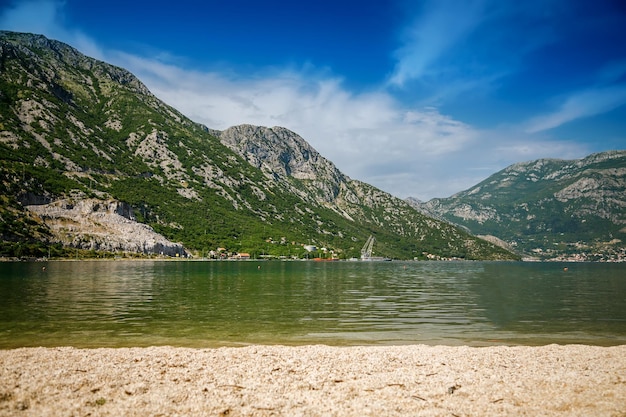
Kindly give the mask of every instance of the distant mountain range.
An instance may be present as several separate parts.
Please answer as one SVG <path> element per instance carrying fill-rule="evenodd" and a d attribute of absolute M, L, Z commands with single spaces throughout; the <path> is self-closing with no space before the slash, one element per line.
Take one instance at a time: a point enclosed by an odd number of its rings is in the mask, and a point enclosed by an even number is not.
<path fill-rule="evenodd" d="M 491 176 L 476 186 L 447 198 L 437 198 L 424 203 L 414 199 L 406 200 L 423 213 L 464 227 L 471 233 L 495 237 L 506 246 L 529 257 L 540 259 L 594 261 L 607 261 L 626 260 L 626 151 L 613 151 L 590 155 L 583 159 L 573 161 L 552 159 L 545 159 L 515 164 Z"/>
<path fill-rule="evenodd" d="M 309 257 L 357 258 L 369 235 L 376 237 L 375 255 L 399 259 L 516 259 L 520 256 L 451 224 L 420 213 L 406 202 L 359 181 L 348 178 L 297 134 L 281 127 L 236 126 L 222 131 L 213 130 L 192 121 L 157 98 L 127 70 L 87 57 L 68 45 L 37 35 L 0 31 L 0 257 L 105 256 L 123 253 L 172 256 Z"/>

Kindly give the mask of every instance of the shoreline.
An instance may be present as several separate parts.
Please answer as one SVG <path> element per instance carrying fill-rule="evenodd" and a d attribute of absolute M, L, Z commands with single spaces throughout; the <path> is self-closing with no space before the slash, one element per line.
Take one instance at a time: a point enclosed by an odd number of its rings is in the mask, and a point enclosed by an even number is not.
<path fill-rule="evenodd" d="M 491 346 L 487 347 L 408 345 L 378 346 L 351 346 L 305 345 L 301 346 L 259 345 L 197 349 L 165 346 L 140 348 L 23 348 L 0 350 L 0 416 L 18 415 L 125 415 L 129 416 L 160 415 L 260 416 L 283 415 L 319 416 L 410 415 L 430 416 L 571 415 L 626 415 L 626 345 L 605 347 L 584 345 L 551 345 L 538 346 Z"/>
<path fill-rule="evenodd" d="M 336 262 L 370 262 L 359 259 L 355 261 L 351 259 L 332 259 L 306 258 L 291 259 L 287 258 L 251 258 L 247 259 L 227 258 L 221 259 L 197 257 L 168 257 L 157 255 L 147 255 L 145 256 L 132 256 L 124 257 L 120 256 L 106 257 L 80 257 L 76 258 L 71 256 L 54 258 L 32 258 L 0 257 L 0 262 L 9 263 L 32 263 L 61 262 L 70 261 L 74 262 L 87 261 L 174 261 L 178 262 L 182 261 L 191 262 L 309 262 L 327 262 L 331 261 Z M 396 262 L 417 263 L 456 263 L 460 262 L 473 263 L 485 262 L 488 263 L 533 263 L 562 264 L 621 264 L 626 263 L 626 259 L 620 260 L 600 260 L 596 261 L 590 260 L 562 259 L 537 259 L 528 257 L 517 260 L 509 259 L 498 259 L 494 260 L 484 259 L 466 259 L 426 260 L 404 259 L 391 259 L 390 261 Z"/>

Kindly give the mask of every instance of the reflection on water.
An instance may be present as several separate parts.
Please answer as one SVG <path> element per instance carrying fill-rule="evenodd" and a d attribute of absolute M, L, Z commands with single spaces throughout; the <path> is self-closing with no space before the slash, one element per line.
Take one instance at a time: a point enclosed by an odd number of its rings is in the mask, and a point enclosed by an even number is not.
<path fill-rule="evenodd" d="M 354 262 L 206 262 L 184 261 L 68 261 L 43 263 L 0 263 L 0 347 L 73 345 L 78 346 L 145 346 L 149 345 L 212 346 L 258 343 L 325 343 L 330 344 L 411 343 L 485 345 L 493 343 L 533 344 L 556 343 L 626 344 L 626 264 L 570 264 L 565 272 L 561 263 L 415 262 L 368 263 Z"/>

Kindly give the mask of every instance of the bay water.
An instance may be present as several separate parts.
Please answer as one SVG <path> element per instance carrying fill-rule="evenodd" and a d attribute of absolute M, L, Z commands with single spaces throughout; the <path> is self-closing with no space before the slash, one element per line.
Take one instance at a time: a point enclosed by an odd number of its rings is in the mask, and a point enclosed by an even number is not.
<path fill-rule="evenodd" d="M 581 343 L 595 345 L 626 344 L 626 264 L 588 263 L 462 262 L 182 261 L 139 260 L 99 261 L 0 262 L 0 348 L 36 346 L 112 347 L 165 345 L 195 347 L 234 346 L 252 344 L 311 344 L 350 345 L 373 344 L 434 344 L 484 346 L 498 344 L 539 345 L 553 343 Z"/>

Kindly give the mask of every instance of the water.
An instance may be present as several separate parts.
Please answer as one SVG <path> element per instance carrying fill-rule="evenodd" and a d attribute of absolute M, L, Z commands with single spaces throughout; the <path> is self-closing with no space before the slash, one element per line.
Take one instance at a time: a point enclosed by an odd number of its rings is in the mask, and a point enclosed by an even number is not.
<path fill-rule="evenodd" d="M 0 348 L 43 346 L 110 347 L 164 345 L 199 347 L 232 346 L 250 344 L 302 344 L 321 343 L 334 345 L 419 343 L 457 345 L 580 343 L 599 345 L 626 344 L 626 264 L 592 264 L 452 262 L 253 262 L 147 261 L 61 261 L 42 263 L 0 263 Z"/>

